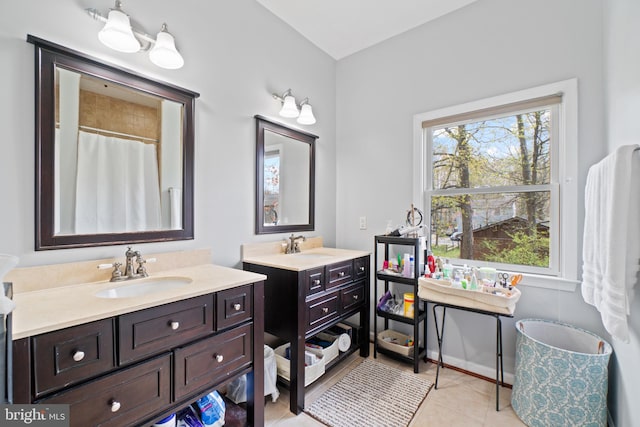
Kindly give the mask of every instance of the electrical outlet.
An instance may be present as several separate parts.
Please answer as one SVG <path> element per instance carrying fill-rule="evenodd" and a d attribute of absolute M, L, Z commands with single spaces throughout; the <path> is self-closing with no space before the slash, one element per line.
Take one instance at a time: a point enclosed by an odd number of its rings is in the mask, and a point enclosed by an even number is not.
<path fill-rule="evenodd" d="M 359 226 L 360 230 L 365 230 L 367 227 L 367 220 L 366 216 L 361 216 L 359 220 Z"/>

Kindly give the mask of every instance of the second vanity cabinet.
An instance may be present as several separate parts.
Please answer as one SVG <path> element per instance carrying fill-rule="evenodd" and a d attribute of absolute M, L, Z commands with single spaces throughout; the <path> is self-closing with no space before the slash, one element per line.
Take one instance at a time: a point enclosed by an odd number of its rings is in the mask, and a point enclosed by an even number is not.
<path fill-rule="evenodd" d="M 354 315 L 359 315 L 357 342 L 352 342 L 351 349 L 333 361 L 326 368 L 333 366 L 346 356 L 358 350 L 363 358 L 369 356 L 369 269 L 370 257 L 359 251 L 336 250 L 342 256 L 340 261 L 332 262 L 332 257 L 327 255 L 325 264 L 308 268 L 293 268 L 289 269 L 266 264 L 273 261 L 273 257 L 259 258 L 245 258 L 243 265 L 245 270 L 266 275 L 265 290 L 265 331 L 291 343 L 290 392 L 290 411 L 297 414 L 304 410 L 304 362 L 305 340 Z M 286 260 L 305 255 L 280 255 Z M 356 254 L 354 258 L 348 258 L 344 253 Z"/>
<path fill-rule="evenodd" d="M 262 426 L 264 422 L 263 377 L 263 319 L 262 306 L 263 282 L 257 282 L 108 318 L 14 341 L 14 378 L 18 379 L 14 388 L 15 403 L 70 404 L 70 426 L 118 426 L 149 425 L 159 418 L 186 406 L 217 387 L 244 374 L 258 378 L 250 389 L 254 394 L 248 393 L 248 420 L 251 425 Z"/>

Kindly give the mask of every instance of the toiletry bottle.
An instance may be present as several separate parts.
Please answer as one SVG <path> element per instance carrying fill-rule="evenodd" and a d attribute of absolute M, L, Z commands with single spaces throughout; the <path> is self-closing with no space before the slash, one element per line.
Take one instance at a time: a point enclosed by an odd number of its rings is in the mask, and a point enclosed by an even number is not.
<path fill-rule="evenodd" d="M 435 259 L 431 251 L 428 251 L 427 260 L 428 272 L 433 273 L 435 272 L 436 267 L 435 263 Z M 426 270 L 425 273 L 427 272 Z"/>
<path fill-rule="evenodd" d="M 413 278 L 415 275 L 415 261 L 413 256 L 411 255 L 410 254 L 409 261 L 410 259 L 409 264 L 410 265 L 409 272 L 409 277 Z"/>
<path fill-rule="evenodd" d="M 444 279 L 452 279 L 452 272 L 453 266 L 450 264 L 448 258 L 445 262 L 445 263 L 443 266 L 443 271 L 442 269 Z"/>
<path fill-rule="evenodd" d="M 473 267 L 472 272 L 470 284 L 470 290 L 475 291 L 479 290 L 478 289 L 478 283 L 476 273 L 476 269 L 474 268 Z"/>
<path fill-rule="evenodd" d="M 407 254 L 404 254 L 403 265 L 402 275 L 405 277 L 411 277 L 410 272 L 410 256 L 407 252 Z"/>

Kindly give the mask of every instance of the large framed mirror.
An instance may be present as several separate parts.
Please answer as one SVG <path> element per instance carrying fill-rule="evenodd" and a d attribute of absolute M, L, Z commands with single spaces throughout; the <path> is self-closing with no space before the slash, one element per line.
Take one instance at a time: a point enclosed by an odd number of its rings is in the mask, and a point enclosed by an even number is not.
<path fill-rule="evenodd" d="M 29 35 L 27 41 L 35 45 L 36 97 L 36 220 L 35 249 L 39 250 L 190 239 L 194 238 L 193 215 L 194 109 L 197 93 L 151 79 L 124 69 L 103 63 L 96 59 L 50 42 Z"/>
<path fill-rule="evenodd" d="M 255 230 L 256 234 L 307 231 L 314 230 L 315 208 L 315 142 L 318 137 L 312 134 L 285 126 L 257 114 L 256 118 L 256 201 Z"/>

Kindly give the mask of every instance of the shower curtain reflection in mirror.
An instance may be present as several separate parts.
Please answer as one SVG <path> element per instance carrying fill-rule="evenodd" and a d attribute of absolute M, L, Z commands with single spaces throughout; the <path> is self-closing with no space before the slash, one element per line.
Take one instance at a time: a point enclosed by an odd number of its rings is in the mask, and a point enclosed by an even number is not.
<path fill-rule="evenodd" d="M 56 216 L 55 226 L 56 234 L 91 234 L 105 232 L 127 232 L 135 230 L 156 230 L 161 228 L 161 217 L 156 145 L 115 137 L 111 137 L 80 131 L 78 134 L 76 155 L 77 161 L 73 162 L 73 174 L 66 173 L 67 181 L 56 179 L 56 183 L 64 182 L 72 192 L 68 192 L 56 185 L 54 197 L 56 204 L 56 212 L 60 212 L 60 207 L 72 213 L 61 221 L 60 214 Z M 60 133 L 56 131 L 56 147 L 60 147 Z M 65 207 L 60 206 L 60 200 L 64 200 Z M 57 149 L 56 158 L 61 157 Z M 57 171 L 64 170 L 57 167 Z M 71 184 L 68 179 L 74 180 Z"/>
<path fill-rule="evenodd" d="M 159 183 L 156 146 L 152 144 L 80 131 L 78 142 L 78 153 L 75 213 L 75 234 L 111 232 L 126 232 L 138 230 L 156 230 L 161 228 Z"/>

